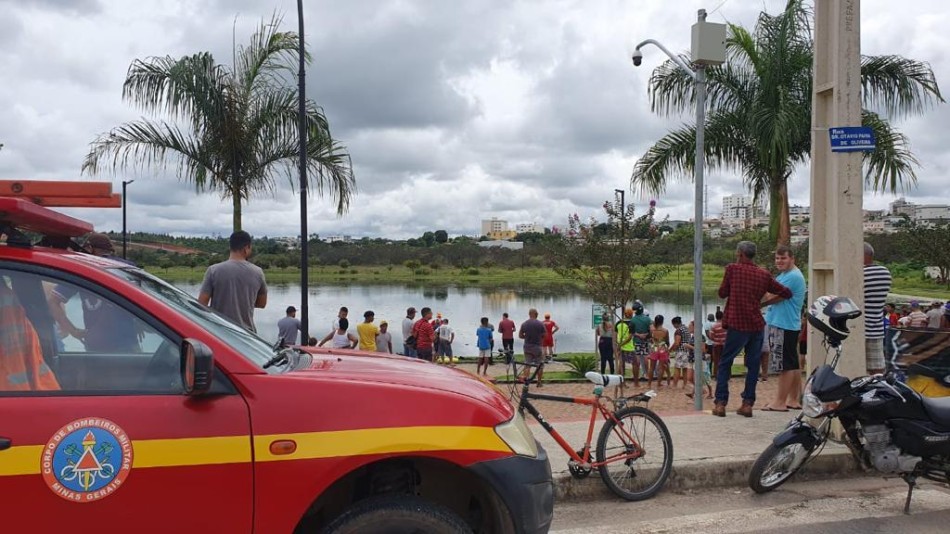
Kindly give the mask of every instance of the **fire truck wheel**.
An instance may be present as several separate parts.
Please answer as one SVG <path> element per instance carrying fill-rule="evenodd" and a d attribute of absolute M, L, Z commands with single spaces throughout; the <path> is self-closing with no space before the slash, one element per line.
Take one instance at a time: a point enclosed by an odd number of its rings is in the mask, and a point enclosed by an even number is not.
<path fill-rule="evenodd" d="M 439 534 L 471 533 L 472 529 L 456 514 L 447 508 L 427 501 L 418 497 L 402 495 L 391 495 L 371 498 L 356 503 L 323 529 L 324 534 L 353 534 L 370 532 L 384 534 L 404 534 L 420 532 Z"/>

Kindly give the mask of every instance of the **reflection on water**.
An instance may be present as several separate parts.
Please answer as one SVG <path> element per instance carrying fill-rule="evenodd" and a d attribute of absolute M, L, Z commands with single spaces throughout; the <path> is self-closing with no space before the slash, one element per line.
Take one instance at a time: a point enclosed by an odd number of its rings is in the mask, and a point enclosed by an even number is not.
<path fill-rule="evenodd" d="M 540 314 L 549 313 L 561 329 L 556 336 L 557 350 L 561 352 L 594 351 L 594 331 L 591 324 L 591 299 L 570 285 L 524 286 L 520 285 L 484 287 L 465 285 L 400 284 L 394 285 L 366 284 L 312 285 L 309 290 L 310 324 L 311 335 L 319 338 L 329 333 L 340 306 L 347 306 L 350 311 L 351 330 L 355 333 L 355 323 L 362 320 L 364 310 L 374 310 L 377 324 L 384 319 L 389 322 L 395 349 L 401 350 L 401 323 L 407 307 L 412 306 L 419 310 L 426 306 L 449 320 L 456 333 L 455 352 L 464 356 L 474 356 L 477 352 L 475 345 L 475 333 L 481 316 L 487 316 L 495 326 L 506 311 L 518 325 L 527 318 L 528 308 L 536 308 Z M 283 317 L 287 306 L 300 307 L 300 284 L 270 284 L 267 309 L 255 310 L 255 321 L 259 333 L 265 340 L 277 340 L 277 320 Z M 665 315 L 667 327 L 673 316 L 682 316 L 687 323 L 692 316 L 692 292 L 688 289 L 655 291 L 641 297 L 648 313 Z M 196 296 L 200 283 L 177 283 L 180 288 Z M 706 294 L 707 314 L 722 302 Z M 520 350 L 520 343 L 516 343 L 516 350 Z"/>

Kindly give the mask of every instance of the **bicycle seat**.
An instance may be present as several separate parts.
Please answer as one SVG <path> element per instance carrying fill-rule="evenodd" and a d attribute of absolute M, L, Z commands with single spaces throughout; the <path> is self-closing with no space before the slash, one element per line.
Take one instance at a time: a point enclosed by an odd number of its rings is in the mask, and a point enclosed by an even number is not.
<path fill-rule="evenodd" d="M 620 375 L 610 374 L 602 374 L 591 371 L 585 374 L 585 377 L 595 385 L 600 386 L 616 386 L 622 384 L 624 380 L 624 377 Z"/>

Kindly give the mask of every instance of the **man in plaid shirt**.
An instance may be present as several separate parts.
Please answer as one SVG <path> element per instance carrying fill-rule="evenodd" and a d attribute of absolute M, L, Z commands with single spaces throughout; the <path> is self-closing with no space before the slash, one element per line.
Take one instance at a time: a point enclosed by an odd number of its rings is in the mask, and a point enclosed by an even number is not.
<path fill-rule="evenodd" d="M 783 300 L 791 298 L 792 294 L 790 290 L 776 281 L 770 273 L 754 264 L 753 259 L 756 253 L 756 244 L 744 240 L 738 244 L 736 252 L 737 262 L 727 266 L 718 293 L 720 298 L 727 299 L 724 312 L 723 325 L 727 330 L 726 340 L 717 372 L 715 402 L 712 415 L 724 418 L 729 395 L 728 383 L 734 358 L 744 349 L 747 372 L 742 404 L 736 413 L 751 418 L 759 372 L 763 334 L 765 323 L 761 313 L 764 298 L 770 294 Z"/>

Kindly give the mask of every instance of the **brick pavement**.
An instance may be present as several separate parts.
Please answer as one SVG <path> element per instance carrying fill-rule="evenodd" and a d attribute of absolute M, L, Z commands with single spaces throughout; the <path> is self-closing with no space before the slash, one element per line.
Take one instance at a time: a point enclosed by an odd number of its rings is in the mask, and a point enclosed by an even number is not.
<path fill-rule="evenodd" d="M 662 415 L 675 415 L 695 413 L 694 400 L 687 397 L 682 387 L 674 389 L 664 386 L 658 389 L 654 381 L 654 389 L 658 395 L 648 404 L 650 409 Z M 588 420 L 591 407 L 561 402 L 536 400 L 532 401 L 546 419 L 552 421 L 575 421 Z M 591 397 L 594 386 L 589 382 L 584 382 L 546 382 L 540 389 L 532 385 L 531 390 L 539 393 L 577 397 Z M 760 407 L 769 401 L 775 393 L 777 385 L 777 377 L 771 375 L 766 382 L 759 382 L 756 392 L 757 399 L 756 406 Z M 740 395 L 744 386 L 744 377 L 733 377 L 730 381 L 730 402 L 727 409 L 732 412 L 742 404 Z M 629 396 L 648 390 L 644 381 L 635 387 L 631 382 L 625 385 L 624 395 Z M 507 394 L 520 395 L 522 385 L 499 383 L 498 387 Z M 490 368 L 490 372 L 504 379 L 504 366 L 495 365 Z M 556 363 L 546 366 L 546 370 L 567 370 L 566 365 Z M 458 368 L 474 373 L 475 365 L 463 363 Z M 711 410 L 713 401 L 704 398 L 704 410 Z M 615 395 L 615 388 L 607 387 L 605 393 L 611 397 Z"/>

